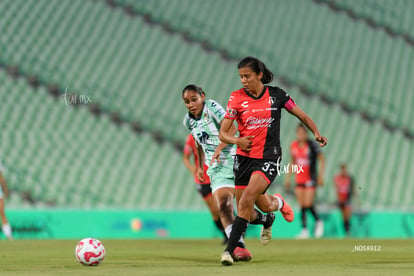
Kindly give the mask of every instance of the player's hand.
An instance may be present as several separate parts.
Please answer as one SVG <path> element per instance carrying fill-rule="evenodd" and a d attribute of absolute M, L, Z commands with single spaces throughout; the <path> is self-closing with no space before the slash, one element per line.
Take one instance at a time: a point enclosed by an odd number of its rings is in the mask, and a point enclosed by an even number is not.
<path fill-rule="evenodd" d="M 253 136 L 246 136 L 244 137 L 240 137 L 237 142 L 237 145 L 244 151 L 250 152 L 249 151 L 251 150 L 252 146 L 252 139 L 255 137 Z"/>
<path fill-rule="evenodd" d="M 328 140 L 327 139 L 327 138 L 322 136 L 319 136 L 315 137 L 315 140 L 319 143 L 320 147 L 325 147 L 323 146 L 327 145 Z"/>
<path fill-rule="evenodd" d="M 210 165 L 211 167 L 216 159 L 217 161 L 217 163 L 220 164 L 220 154 L 222 150 L 218 147 L 217 147 L 213 155 L 212 156 L 211 163 L 210 161 Z"/>
<path fill-rule="evenodd" d="M 204 175 L 204 169 L 199 167 L 197 167 L 197 171 L 196 175 L 198 179 L 202 182 L 206 181 L 205 180 Z"/>
<path fill-rule="evenodd" d="M 317 179 L 317 184 L 320 188 L 321 187 L 324 185 L 324 180 L 322 176 L 318 176 Z"/>

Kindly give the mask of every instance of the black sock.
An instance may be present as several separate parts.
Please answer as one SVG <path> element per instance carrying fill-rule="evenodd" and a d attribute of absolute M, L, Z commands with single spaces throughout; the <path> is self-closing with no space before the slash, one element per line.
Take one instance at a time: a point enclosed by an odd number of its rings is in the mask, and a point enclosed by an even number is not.
<path fill-rule="evenodd" d="M 259 225 L 257 224 L 262 224 L 262 225 L 266 223 L 267 219 L 267 216 L 256 209 L 255 210 L 256 214 L 256 218 L 255 220 L 250 222 L 250 224 Z"/>
<path fill-rule="evenodd" d="M 313 205 L 309 208 L 308 208 L 313 216 L 315 220 L 319 220 L 319 217 L 315 210 L 314 205 Z"/>
<path fill-rule="evenodd" d="M 262 214 L 259 210 L 255 209 L 256 215 L 256 219 L 253 221 L 249 223 L 251 224 L 258 225 L 258 224 L 262 225 L 266 228 L 270 227 L 273 224 L 275 217 L 274 213 Z"/>
<path fill-rule="evenodd" d="M 227 240 L 227 237 L 223 226 L 220 219 L 214 221 L 217 228 L 218 229 L 223 233 L 225 240 Z"/>
<path fill-rule="evenodd" d="M 241 217 L 237 216 L 234 221 L 232 226 L 232 230 L 229 239 L 227 246 L 225 250 L 226 251 L 230 252 L 230 254 L 232 254 L 235 248 L 239 246 L 242 243 L 238 242 L 245 232 L 248 226 L 249 222 Z"/>
<path fill-rule="evenodd" d="M 344 226 L 346 233 L 349 233 L 350 231 L 350 224 L 349 220 L 345 220 L 347 221 L 344 221 Z"/>
<path fill-rule="evenodd" d="M 301 216 L 302 224 L 302 228 L 306 228 L 307 227 L 306 212 L 307 208 L 302 207 L 301 210 Z"/>

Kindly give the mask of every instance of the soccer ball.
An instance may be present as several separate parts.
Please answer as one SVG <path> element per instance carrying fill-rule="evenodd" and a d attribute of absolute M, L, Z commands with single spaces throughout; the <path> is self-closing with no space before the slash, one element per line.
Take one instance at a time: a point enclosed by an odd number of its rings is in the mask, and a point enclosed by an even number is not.
<path fill-rule="evenodd" d="M 102 262 L 104 260 L 105 256 L 105 249 L 103 245 L 99 240 L 92 238 L 84 238 L 76 245 L 75 252 L 76 259 L 82 264 L 86 266 L 95 266 Z"/>

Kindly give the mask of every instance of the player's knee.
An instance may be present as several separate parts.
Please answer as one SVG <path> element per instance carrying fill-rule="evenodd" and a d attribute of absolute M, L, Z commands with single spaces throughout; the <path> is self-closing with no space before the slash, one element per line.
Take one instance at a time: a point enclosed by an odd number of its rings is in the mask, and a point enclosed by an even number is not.
<path fill-rule="evenodd" d="M 226 197 L 222 197 L 224 198 L 220 198 L 218 203 L 220 211 L 223 214 L 228 214 L 233 212 L 233 207 L 231 199 Z"/>
<path fill-rule="evenodd" d="M 254 201 L 249 197 L 242 197 L 239 202 L 239 203 L 238 207 L 240 211 L 247 211 L 251 209 L 254 204 Z"/>

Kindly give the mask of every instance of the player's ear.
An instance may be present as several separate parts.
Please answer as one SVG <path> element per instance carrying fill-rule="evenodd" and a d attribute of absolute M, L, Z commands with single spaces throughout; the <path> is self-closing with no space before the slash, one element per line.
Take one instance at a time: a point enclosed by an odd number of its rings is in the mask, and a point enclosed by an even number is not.
<path fill-rule="evenodd" d="M 257 72 L 257 76 L 259 80 L 262 80 L 263 76 L 263 72 L 259 72 L 258 74 Z"/>

